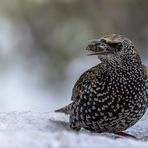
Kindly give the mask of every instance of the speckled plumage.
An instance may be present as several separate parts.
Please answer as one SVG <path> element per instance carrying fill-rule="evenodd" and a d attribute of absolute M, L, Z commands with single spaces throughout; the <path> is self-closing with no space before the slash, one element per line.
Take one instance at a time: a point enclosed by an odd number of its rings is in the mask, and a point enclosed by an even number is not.
<path fill-rule="evenodd" d="M 64 108 L 57 110 L 57 112 L 64 112 L 70 115 L 70 126 L 72 129 L 79 130 L 82 128 L 93 131 L 98 132 L 107 132 L 114 133 L 123 131 L 135 124 L 138 120 L 142 117 L 146 110 L 148 102 L 147 95 L 146 87 L 147 75 L 147 67 L 143 66 L 140 58 L 132 42 L 128 39 L 120 35 L 113 34 L 103 37 L 98 40 L 92 40 L 88 46 L 87 45 L 87 50 L 92 51 L 91 55 L 97 55 L 101 61 L 101 63 L 88 70 L 82 74 L 76 83 L 73 89 L 72 96 L 72 103 Z"/>

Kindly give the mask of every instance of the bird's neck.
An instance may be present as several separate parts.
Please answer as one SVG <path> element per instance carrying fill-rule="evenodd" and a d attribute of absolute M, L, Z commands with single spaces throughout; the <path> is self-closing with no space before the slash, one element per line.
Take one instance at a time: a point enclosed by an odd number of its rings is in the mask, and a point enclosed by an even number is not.
<path fill-rule="evenodd" d="M 107 67 L 106 68 L 118 70 L 123 70 L 121 69 L 128 70 L 140 69 L 142 72 L 143 68 L 142 63 L 140 58 L 138 54 L 136 54 L 134 55 L 124 56 L 120 58 L 116 57 L 108 59 L 106 61 L 105 60 L 103 64 Z"/>
<path fill-rule="evenodd" d="M 121 62 L 122 60 L 121 64 L 123 65 L 121 66 L 130 69 L 128 68 L 132 69 L 130 68 L 135 69 L 133 68 L 137 69 L 141 69 L 139 68 L 144 66 L 142 66 L 142 62 L 139 55 L 137 54 L 133 54 L 135 55 L 131 55 L 123 57 L 122 56 Z"/>

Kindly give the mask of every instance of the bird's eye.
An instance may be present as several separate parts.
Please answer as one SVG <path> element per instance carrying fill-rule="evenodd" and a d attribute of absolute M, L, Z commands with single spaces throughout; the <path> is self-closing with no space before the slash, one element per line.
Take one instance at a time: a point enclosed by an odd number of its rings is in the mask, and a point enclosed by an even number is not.
<path fill-rule="evenodd" d="M 111 42 L 107 44 L 109 45 L 109 46 L 115 50 L 115 52 L 121 51 L 123 46 L 122 43 L 118 42 Z"/>
<path fill-rule="evenodd" d="M 102 44 L 103 43 L 104 43 L 108 42 L 104 39 L 101 39 Z"/>

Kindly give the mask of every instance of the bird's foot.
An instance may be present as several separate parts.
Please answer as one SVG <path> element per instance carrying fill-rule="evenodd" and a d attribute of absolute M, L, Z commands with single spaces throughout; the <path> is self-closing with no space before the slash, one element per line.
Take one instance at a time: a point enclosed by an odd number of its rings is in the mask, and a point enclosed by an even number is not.
<path fill-rule="evenodd" d="M 136 137 L 125 132 L 117 132 L 113 134 L 118 135 L 124 137 L 135 139 L 137 140 L 137 138 Z"/>

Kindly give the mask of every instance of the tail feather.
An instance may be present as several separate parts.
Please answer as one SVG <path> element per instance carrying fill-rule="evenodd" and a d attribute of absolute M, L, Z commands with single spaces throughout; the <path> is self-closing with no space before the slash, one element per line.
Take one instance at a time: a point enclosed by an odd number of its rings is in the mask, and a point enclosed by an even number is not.
<path fill-rule="evenodd" d="M 62 108 L 55 110 L 55 112 L 59 112 L 67 114 L 71 114 L 72 103 Z"/>

